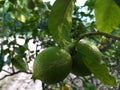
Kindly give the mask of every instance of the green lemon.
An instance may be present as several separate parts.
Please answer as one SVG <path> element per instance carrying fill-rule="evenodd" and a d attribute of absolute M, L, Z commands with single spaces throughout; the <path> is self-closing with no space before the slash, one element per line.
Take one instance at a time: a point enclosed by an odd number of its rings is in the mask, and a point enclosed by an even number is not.
<path fill-rule="evenodd" d="M 78 76 L 86 76 L 91 74 L 91 72 L 90 71 L 81 59 L 78 54 L 74 56 L 73 59 L 72 73 Z"/>
<path fill-rule="evenodd" d="M 66 77 L 70 72 L 72 66 L 72 62 L 71 57 L 69 53 L 63 49 L 61 49 L 57 47 L 51 47 L 47 48 L 44 50 L 39 54 L 38 55 L 35 60 L 33 66 L 33 73 L 32 78 L 35 79 L 33 80 L 38 79 L 45 83 L 49 84 L 53 84 L 61 81 L 65 79 Z"/>
<path fill-rule="evenodd" d="M 84 60 L 86 59 L 91 60 L 96 59 L 99 63 L 101 60 L 101 53 L 97 47 L 93 44 L 87 41 L 83 40 L 81 40 L 76 46 L 75 48 L 76 54 L 72 57 L 73 61 L 72 69 L 72 73 L 78 76 L 86 76 L 91 74 L 91 72 L 87 66 L 85 65 Z"/>

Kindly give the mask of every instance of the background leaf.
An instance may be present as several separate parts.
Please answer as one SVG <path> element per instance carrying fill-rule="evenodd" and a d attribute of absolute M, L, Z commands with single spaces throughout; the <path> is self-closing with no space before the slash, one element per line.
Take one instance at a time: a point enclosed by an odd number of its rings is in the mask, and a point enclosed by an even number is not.
<path fill-rule="evenodd" d="M 50 32 L 55 40 L 56 40 L 58 44 L 63 45 L 68 41 L 70 41 L 70 34 L 72 23 L 72 12 L 74 4 L 74 0 L 56 0 L 56 1 L 53 6 L 48 22 L 48 25 Z"/>
<path fill-rule="evenodd" d="M 3 65 L 4 67 L 4 54 L 2 53 L 0 53 L 0 70 L 1 72 Z"/>
<path fill-rule="evenodd" d="M 14 56 L 16 57 L 12 59 L 12 63 L 15 67 L 21 71 L 26 71 L 27 70 L 26 63 L 21 59 L 17 56 Z"/>
<path fill-rule="evenodd" d="M 84 90 L 97 90 L 97 89 L 94 84 L 83 81 L 83 84 Z"/>
<path fill-rule="evenodd" d="M 97 28 L 98 30 L 104 32 L 109 33 L 113 31 L 120 23 L 120 9 L 118 5 L 113 1 L 115 0 L 96 0 L 95 7 L 95 13 Z"/>

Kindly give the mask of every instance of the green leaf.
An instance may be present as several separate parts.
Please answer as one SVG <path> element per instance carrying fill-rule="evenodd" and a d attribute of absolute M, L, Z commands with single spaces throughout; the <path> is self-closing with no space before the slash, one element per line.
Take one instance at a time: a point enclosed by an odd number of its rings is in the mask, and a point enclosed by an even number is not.
<path fill-rule="evenodd" d="M 4 5 L 5 1 L 6 0 L 0 0 L 0 7 L 2 7 Z"/>
<path fill-rule="evenodd" d="M 10 54 L 7 58 L 7 61 L 6 59 L 5 64 L 10 65 L 11 63 L 11 58 Z"/>
<path fill-rule="evenodd" d="M 3 65 L 4 67 L 4 54 L 2 53 L 0 53 L 0 70 L 1 72 Z"/>
<path fill-rule="evenodd" d="M 97 89 L 94 84 L 83 81 L 83 84 L 84 90 L 97 90 Z"/>
<path fill-rule="evenodd" d="M 45 3 L 44 5 L 43 0 L 34 0 L 35 4 L 40 8 L 45 8 Z"/>
<path fill-rule="evenodd" d="M 50 31 L 50 32 L 55 40 L 56 40 L 59 45 L 63 45 L 68 44 L 69 41 L 70 43 L 71 38 L 70 40 L 70 35 L 72 23 L 72 12 L 74 4 L 74 0 L 56 0 L 53 6 L 48 22 L 48 27 Z"/>
<path fill-rule="evenodd" d="M 109 74 L 109 72 L 108 68 L 104 65 L 102 65 L 100 61 L 101 61 L 102 57 L 101 53 L 100 52 L 97 47 L 93 44 L 84 40 L 81 40 L 76 47 L 77 48 L 76 50 L 78 51 L 79 55 L 79 57 L 88 68 L 94 75 L 95 77 L 99 79 L 102 83 L 114 86 L 116 85 L 116 80 L 113 76 Z"/>
<path fill-rule="evenodd" d="M 120 0 L 114 0 L 116 4 L 120 7 Z"/>
<path fill-rule="evenodd" d="M 22 60 L 24 59 L 21 59 L 17 56 L 14 57 L 16 58 L 12 58 L 12 63 L 15 67 L 21 71 L 26 71 L 27 70 L 26 63 Z"/>
<path fill-rule="evenodd" d="M 95 13 L 97 28 L 98 30 L 103 32 L 110 33 L 120 24 L 120 9 L 118 5 L 113 1 L 115 0 L 96 0 L 95 7 Z"/>
<path fill-rule="evenodd" d="M 27 5 L 29 9 L 34 9 L 35 8 L 35 4 L 33 0 L 28 0 L 28 5 Z"/>
<path fill-rule="evenodd" d="M 16 4 L 16 0 L 10 0 L 8 1 L 12 3 L 12 4 Z"/>
<path fill-rule="evenodd" d="M 105 65 L 100 64 L 100 62 L 99 62 L 95 59 L 90 60 L 92 59 L 87 59 L 85 55 L 80 55 L 80 58 L 84 58 L 83 62 L 85 63 L 85 64 L 95 76 L 97 78 L 102 82 L 105 84 L 111 85 L 115 86 L 116 84 L 116 79 L 112 76 L 109 74 L 109 71 Z"/>

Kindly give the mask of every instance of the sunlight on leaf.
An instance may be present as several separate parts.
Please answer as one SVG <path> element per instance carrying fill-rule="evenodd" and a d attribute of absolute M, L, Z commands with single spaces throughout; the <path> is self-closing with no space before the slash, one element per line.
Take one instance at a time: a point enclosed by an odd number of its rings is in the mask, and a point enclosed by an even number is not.
<path fill-rule="evenodd" d="M 25 23 L 26 19 L 24 15 L 22 13 L 20 16 L 19 14 L 18 20 L 24 23 Z"/>
<path fill-rule="evenodd" d="M 97 28 L 98 30 L 103 32 L 110 33 L 120 24 L 120 9 L 118 5 L 112 0 L 96 0 L 95 7 L 95 13 Z"/>
<path fill-rule="evenodd" d="M 55 40 L 56 40 L 58 44 L 63 45 L 68 41 L 69 43 L 70 39 L 70 34 L 72 23 L 72 12 L 74 4 L 74 0 L 64 0 L 66 1 L 62 0 L 56 0 L 56 1 L 53 6 L 51 13 L 51 14 L 48 21 L 48 25 L 50 32 Z"/>

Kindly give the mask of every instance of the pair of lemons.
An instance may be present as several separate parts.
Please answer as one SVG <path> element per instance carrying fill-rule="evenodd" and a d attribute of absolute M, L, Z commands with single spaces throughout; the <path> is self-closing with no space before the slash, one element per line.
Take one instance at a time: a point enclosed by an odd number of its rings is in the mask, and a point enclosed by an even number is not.
<path fill-rule="evenodd" d="M 79 76 L 83 76 L 90 75 L 91 73 L 91 72 L 84 63 L 83 60 L 86 59 L 92 60 L 93 58 L 98 60 L 99 62 L 101 58 L 101 54 L 100 52 L 95 45 L 93 45 L 83 40 L 76 44 L 74 51 L 75 49 L 75 54 L 71 55 L 70 52 L 65 51 L 67 50 L 61 49 L 58 47 L 51 47 L 47 48 L 44 50 L 39 54 L 38 55 L 35 60 L 33 66 L 33 73 L 32 77 L 34 80 L 37 79 L 41 80 L 43 82 L 48 84 L 52 84 L 57 83 L 65 79 L 70 72 L 71 72 L 76 75 Z"/>

